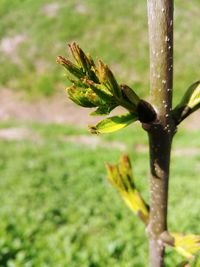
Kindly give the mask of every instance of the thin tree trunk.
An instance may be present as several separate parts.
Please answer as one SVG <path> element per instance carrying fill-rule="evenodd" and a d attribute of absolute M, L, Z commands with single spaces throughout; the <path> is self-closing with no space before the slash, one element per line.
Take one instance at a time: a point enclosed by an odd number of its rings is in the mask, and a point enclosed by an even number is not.
<path fill-rule="evenodd" d="M 147 0 L 148 6 L 149 44 L 150 42 L 150 76 L 151 98 L 151 103 L 154 107 L 157 113 L 157 121 L 151 125 L 148 126 L 144 125 L 149 134 L 151 178 L 150 184 L 151 188 L 150 193 L 150 222 L 148 228 L 149 235 L 150 263 L 150 267 L 160 267 L 164 266 L 164 247 L 159 238 L 162 233 L 167 230 L 167 215 L 168 193 L 168 185 L 170 160 L 171 142 L 175 130 L 174 123 L 171 117 L 172 99 L 173 75 L 173 0 Z"/>

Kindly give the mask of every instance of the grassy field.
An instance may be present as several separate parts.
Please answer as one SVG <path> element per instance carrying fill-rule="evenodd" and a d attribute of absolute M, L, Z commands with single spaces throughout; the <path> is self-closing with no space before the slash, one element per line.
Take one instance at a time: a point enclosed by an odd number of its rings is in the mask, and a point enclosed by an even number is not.
<path fill-rule="evenodd" d="M 149 175 L 147 141 L 146 135 L 137 125 L 126 129 L 118 133 L 92 138 L 85 129 L 59 124 L 43 124 L 9 120 L 0 123 L 0 219 L 0 267 L 141 267 L 148 266 L 148 246 L 145 230 L 139 219 L 128 210 L 115 191 L 107 181 L 104 162 L 116 163 L 122 152 L 130 154 L 138 187 L 148 202 L 149 194 Z M 147 96 L 149 81 L 149 65 L 146 8 L 146 1 L 126 0 L 59 0 L 55 1 L 43 0 L 0 0 L 0 23 L 0 87 L 25 92 L 29 99 L 52 96 L 58 90 L 63 90 L 66 80 L 63 70 L 55 62 L 56 55 L 66 55 L 66 43 L 76 41 L 96 58 L 101 58 L 111 66 L 120 82 L 125 82 L 134 87 L 143 97 Z M 199 132 L 181 128 L 173 144 L 169 207 L 169 229 L 174 232 L 200 233 L 199 193 L 200 183 L 199 177 L 200 165 L 200 145 Z M 199 0 L 188 1 L 184 0 L 176 0 L 175 8 L 175 102 L 177 102 L 185 88 L 198 79 L 200 66 L 199 59 L 200 48 L 199 43 L 199 33 L 200 23 L 198 10 L 200 6 Z M 166 267 L 174 267 L 184 259 L 171 249 L 167 250 Z M 200 267 L 197 258 L 192 267 Z"/>
<path fill-rule="evenodd" d="M 1 130 L 5 129 L 19 133 L 11 140 L 0 140 L 0 183 L 1 191 L 0 200 L 1 204 L 0 215 L 0 266 L 27 266 L 90 267 L 105 267 L 110 266 L 123 267 L 138 267 L 147 266 L 148 254 L 148 248 L 145 230 L 141 222 L 129 211 L 106 179 L 104 163 L 117 161 L 121 152 L 119 148 L 113 145 L 117 142 L 126 145 L 127 150 L 130 154 L 132 159 L 136 181 L 146 200 L 148 200 L 148 165 L 147 140 L 145 135 L 137 126 L 128 128 L 118 133 L 107 136 L 99 137 L 98 145 L 94 148 L 92 139 L 85 130 L 72 128 L 60 125 L 47 125 L 16 123 L 1 123 Z M 198 131 L 191 134 L 183 130 L 178 135 L 173 147 L 172 163 L 170 188 L 169 227 L 171 231 L 181 231 L 187 233 L 200 233 L 199 218 L 199 209 L 200 203 L 199 194 L 200 182 L 198 178 L 199 174 L 200 144 Z M 183 258 L 171 249 L 167 249 L 167 267 L 173 267 Z M 89 138 L 89 145 L 80 141 L 80 136 Z M 20 139 L 20 130 L 28 131 L 27 135 Z"/>
<path fill-rule="evenodd" d="M 1 18 L 0 33 L 0 63 L 3 67 L 0 71 L 0 86 L 27 91 L 29 96 L 34 97 L 42 95 L 50 95 L 56 90 L 62 88 L 65 80 L 62 69 L 55 64 L 56 55 L 66 55 L 66 44 L 76 40 L 83 48 L 97 58 L 101 58 L 110 65 L 121 82 L 126 82 L 140 92 L 141 96 L 147 96 L 149 81 L 149 71 L 148 40 L 146 10 L 146 1 L 128 0 L 109 0 L 105 1 L 95 0 L 59 0 L 55 1 L 45 0 L 0 0 L 0 14 Z M 200 23 L 198 10 L 200 6 L 199 0 L 190 1 L 176 0 L 175 6 L 175 103 L 188 85 L 198 79 L 200 65 L 198 56 L 200 52 L 199 39 L 199 33 Z M 9 48 L 5 49 L 7 43 Z"/>

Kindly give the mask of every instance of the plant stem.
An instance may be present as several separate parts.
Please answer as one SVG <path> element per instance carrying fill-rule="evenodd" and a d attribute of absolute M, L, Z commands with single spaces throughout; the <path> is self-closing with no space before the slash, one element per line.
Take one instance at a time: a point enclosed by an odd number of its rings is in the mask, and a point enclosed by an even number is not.
<path fill-rule="evenodd" d="M 150 222 L 148 228 L 149 235 L 150 263 L 150 267 L 160 267 L 164 266 L 164 247 L 159 238 L 162 233 L 167 230 L 167 215 L 168 193 L 168 186 L 170 159 L 171 143 L 175 130 L 174 123 L 171 116 L 172 100 L 173 74 L 173 0 L 147 0 L 148 6 L 149 44 L 150 42 L 150 82 L 151 102 L 157 113 L 157 120 L 147 128 L 149 136 L 150 156 L 151 178 L 150 187 L 151 185 L 150 196 Z"/>
<path fill-rule="evenodd" d="M 167 216 L 168 194 L 169 168 L 170 162 L 170 157 L 171 143 L 172 137 L 160 125 L 150 130 L 149 134 L 150 156 L 151 177 L 150 186 L 151 187 L 150 192 L 150 220 L 148 228 L 149 236 L 150 262 L 150 267 L 162 267 L 164 263 L 164 247 L 162 243 L 159 238 L 162 233 L 167 230 Z"/>

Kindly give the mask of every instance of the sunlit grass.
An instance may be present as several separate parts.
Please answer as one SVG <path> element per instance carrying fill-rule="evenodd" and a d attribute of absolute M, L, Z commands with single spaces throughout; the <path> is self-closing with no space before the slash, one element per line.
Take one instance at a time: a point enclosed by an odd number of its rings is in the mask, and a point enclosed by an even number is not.
<path fill-rule="evenodd" d="M 7 38 L 11 38 L 10 43 L 15 36 L 23 36 L 23 41 L 17 45 L 11 52 L 7 53 L 0 51 L 0 62 L 3 67 L 0 71 L 0 85 L 6 87 L 13 89 L 24 90 L 31 96 L 35 97 L 43 95 L 50 95 L 56 90 L 60 89 L 66 83 L 63 74 L 63 70 L 54 62 L 57 55 L 65 55 L 66 51 L 66 44 L 72 41 L 77 41 L 84 50 L 90 52 L 96 59 L 101 58 L 110 65 L 115 72 L 120 82 L 125 82 L 134 87 L 142 97 L 147 96 L 149 85 L 149 72 L 148 37 L 146 9 L 146 2 L 133 0 L 123 1 L 115 1 L 111 0 L 105 1 L 93 1 L 89 0 L 83 1 L 64 0 L 52 1 L 43 0 L 39 1 L 17 1 L 13 0 L 9 1 L 3 0 L 0 4 L 1 16 L 0 43 Z M 187 86 L 199 78 L 199 63 L 198 59 L 199 49 L 198 34 L 200 26 L 198 13 L 199 1 L 194 2 L 182 1 L 178 0 L 175 5 L 175 103 Z M 48 7 L 49 4 L 54 5 L 58 5 L 52 13 L 53 7 Z"/>
<path fill-rule="evenodd" d="M 111 266 L 147 266 L 148 256 L 148 248 L 145 230 L 140 220 L 129 211 L 114 190 L 107 181 L 104 164 L 106 162 L 117 162 L 121 153 L 119 149 L 111 147 L 112 142 L 117 141 L 126 144 L 131 157 L 137 185 L 148 202 L 148 161 L 147 140 L 145 133 L 138 135 L 138 127 L 129 127 L 121 132 L 121 138 L 116 134 L 100 137 L 101 141 L 108 144 L 107 149 L 99 143 L 96 148 L 75 139 L 71 141 L 69 137 L 89 136 L 86 130 L 72 128 L 60 125 L 45 125 L 8 122 L 2 124 L 0 128 L 9 129 L 26 128 L 31 132 L 30 136 L 20 141 L 10 140 L 11 141 L 0 140 L 0 166 L 1 206 L 0 213 L 1 217 L 0 226 L 0 266 L 98 266 L 102 267 Z M 199 220 L 199 202 L 198 198 L 200 185 L 198 177 L 199 169 L 199 156 L 198 151 L 187 156 L 187 148 L 200 150 L 200 146 L 198 133 L 190 134 L 181 130 L 173 146 L 170 192 L 169 221 L 169 230 L 196 233 L 200 233 Z M 171 267 L 182 258 L 170 249 L 167 253 L 167 266 Z M 143 150 L 138 149 L 139 143 Z M 192 137 L 192 148 L 190 141 Z"/>

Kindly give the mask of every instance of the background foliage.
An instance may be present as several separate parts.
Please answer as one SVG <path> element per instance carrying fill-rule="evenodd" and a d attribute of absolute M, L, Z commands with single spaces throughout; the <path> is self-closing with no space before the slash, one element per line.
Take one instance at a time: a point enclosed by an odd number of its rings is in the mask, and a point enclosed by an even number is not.
<path fill-rule="evenodd" d="M 70 0 L 66 1 L 62 0 L 55 1 L 45 0 L 38 1 L 26 0 L 1 0 L 0 7 L 1 24 L 0 29 L 0 36 L 5 42 L 5 38 L 9 38 L 13 45 L 17 43 L 18 45 L 6 53 L 2 53 L 2 46 L 0 50 L 1 55 L 0 62 L 3 67 L 0 71 L 1 85 L 18 89 L 28 90 L 28 94 L 43 94 L 48 95 L 54 92 L 62 80 L 62 70 L 54 63 L 57 55 L 62 54 L 66 47 L 66 43 L 76 40 L 80 44 L 84 51 L 88 51 L 94 56 L 100 57 L 107 63 L 111 65 L 117 76 L 122 82 L 126 81 L 130 86 L 134 85 L 144 95 L 148 93 L 149 77 L 149 64 L 148 45 L 146 1 L 127 0 L 125 1 L 115 0 L 102 1 L 98 0 Z M 175 94 L 176 98 L 190 84 L 196 80 L 199 74 L 199 59 L 198 55 L 200 51 L 199 44 L 199 32 L 200 24 L 198 17 L 199 1 L 187 1 L 177 0 L 175 4 Z"/>
<path fill-rule="evenodd" d="M 115 191 L 106 180 L 104 162 L 116 162 L 121 152 L 118 147 L 108 148 L 116 142 L 123 142 L 131 155 L 137 184 L 144 194 L 144 198 L 148 199 L 148 174 L 147 141 L 143 132 L 137 127 L 123 130 L 122 134 L 118 133 L 103 138 L 100 143 L 95 149 L 93 144 L 87 145 L 77 142 L 79 136 L 87 136 L 86 131 L 73 129 L 65 126 L 52 125 L 44 126 L 37 124 L 26 125 L 31 133 L 34 133 L 34 137 L 19 141 L 0 141 L 1 148 L 0 157 L 1 194 L 0 199 L 1 204 L 0 239 L 0 266 L 55 266 L 115 266 L 147 266 L 148 250 L 144 228 L 139 219 L 128 210 Z M 186 132 L 182 130 L 173 146 L 172 166 L 170 188 L 169 222 L 171 231 L 200 232 L 199 221 L 199 192 L 200 180 L 198 179 L 200 146 L 198 132 L 192 134 L 196 143 L 191 145 L 191 136 Z M 167 249 L 167 266 L 173 266 L 181 257 L 174 251 Z M 25 125 L 14 123 L 16 127 L 23 129 Z M 1 127 L 10 127 L 14 125 L 4 123 Z M 71 136 L 75 138 L 73 142 Z"/>

